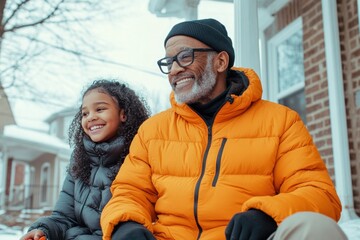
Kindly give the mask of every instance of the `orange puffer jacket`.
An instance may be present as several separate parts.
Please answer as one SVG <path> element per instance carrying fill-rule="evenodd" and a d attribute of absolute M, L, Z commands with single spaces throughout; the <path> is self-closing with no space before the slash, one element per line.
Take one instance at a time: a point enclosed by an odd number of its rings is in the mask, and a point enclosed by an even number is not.
<path fill-rule="evenodd" d="M 261 100 L 262 90 L 260 82 L 255 72 L 250 69 L 236 69 L 243 71 L 249 80 L 249 86 L 241 96 L 232 95 L 234 101 L 225 103 L 217 114 L 211 127 L 206 126 L 204 120 L 185 104 L 177 104 L 171 94 L 172 108 L 156 115 L 146 121 L 140 128 L 130 148 L 130 152 L 112 186 L 113 197 L 103 211 L 101 219 L 104 239 L 110 239 L 113 229 L 118 223 L 131 220 L 143 224 L 159 239 L 189 240 L 194 239 L 225 239 L 225 228 L 234 214 L 253 208 L 259 209 L 272 217 L 279 225 L 287 216 L 300 211 L 312 211 L 322 213 L 336 220 L 340 218 L 341 204 L 326 168 L 306 128 L 297 113 L 281 105 Z"/>

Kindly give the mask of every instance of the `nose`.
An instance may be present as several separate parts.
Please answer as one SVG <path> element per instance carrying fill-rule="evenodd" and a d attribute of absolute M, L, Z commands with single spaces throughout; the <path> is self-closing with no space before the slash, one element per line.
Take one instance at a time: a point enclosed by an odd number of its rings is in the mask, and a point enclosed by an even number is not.
<path fill-rule="evenodd" d="M 92 112 L 89 112 L 87 119 L 88 122 L 92 121 L 97 119 L 96 113 Z"/>
<path fill-rule="evenodd" d="M 174 61 L 170 69 L 170 70 L 169 74 L 171 75 L 175 75 L 184 70 L 184 68 L 179 65 L 176 61 Z"/>

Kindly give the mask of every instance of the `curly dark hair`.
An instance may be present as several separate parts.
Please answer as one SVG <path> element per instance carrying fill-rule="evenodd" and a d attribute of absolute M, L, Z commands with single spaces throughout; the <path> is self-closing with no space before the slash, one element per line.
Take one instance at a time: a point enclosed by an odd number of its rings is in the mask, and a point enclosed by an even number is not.
<path fill-rule="evenodd" d="M 139 127 L 150 115 L 150 110 L 145 100 L 137 95 L 133 90 L 128 87 L 125 83 L 121 83 L 117 80 L 113 80 L 99 79 L 101 80 L 96 80 L 83 92 L 82 99 L 90 91 L 96 89 L 113 97 L 118 104 L 119 108 L 124 110 L 127 119 L 118 130 L 118 136 L 124 137 L 124 145 L 123 150 L 120 156 L 120 160 L 117 166 L 121 165 L 129 151 L 130 144 Z M 74 147 L 72 156 L 73 160 L 67 171 L 75 178 L 79 178 L 85 183 L 89 184 L 90 173 L 91 169 L 89 158 L 83 143 L 83 137 L 86 135 L 81 125 L 82 117 L 82 106 L 80 106 L 71 123 L 69 129 L 69 140 L 70 146 Z M 114 169 L 117 171 L 118 167 Z"/>

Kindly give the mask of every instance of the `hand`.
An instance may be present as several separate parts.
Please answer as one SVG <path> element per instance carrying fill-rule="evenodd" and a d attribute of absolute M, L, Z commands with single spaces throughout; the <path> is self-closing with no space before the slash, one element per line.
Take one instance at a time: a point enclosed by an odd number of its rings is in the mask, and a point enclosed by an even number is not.
<path fill-rule="evenodd" d="M 156 240 L 156 239 L 153 235 L 147 228 L 140 224 L 136 222 L 130 221 L 122 223 L 115 229 L 112 235 L 112 239 L 117 240 Z"/>
<path fill-rule="evenodd" d="M 20 240 L 45 240 L 47 239 L 45 234 L 42 230 L 36 229 L 34 229 L 32 230 L 24 235 L 24 236 L 21 237 Z"/>
<path fill-rule="evenodd" d="M 226 239 L 229 240 L 263 240 L 268 238 L 277 228 L 277 223 L 270 216 L 263 212 L 259 210 L 255 209 L 248 210 L 248 211 L 236 214 L 233 217 L 230 221 L 225 231 Z"/>

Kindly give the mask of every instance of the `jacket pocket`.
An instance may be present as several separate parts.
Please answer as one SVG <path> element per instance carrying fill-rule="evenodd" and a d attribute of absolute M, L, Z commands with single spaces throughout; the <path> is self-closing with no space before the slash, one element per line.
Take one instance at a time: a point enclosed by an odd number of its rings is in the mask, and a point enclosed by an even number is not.
<path fill-rule="evenodd" d="M 216 168 L 214 178 L 212 184 L 213 187 L 215 187 L 218 180 L 219 175 L 220 173 L 221 161 L 224 148 L 225 145 L 227 141 L 227 138 L 224 138 L 222 141 L 217 157 L 216 162 Z"/>

